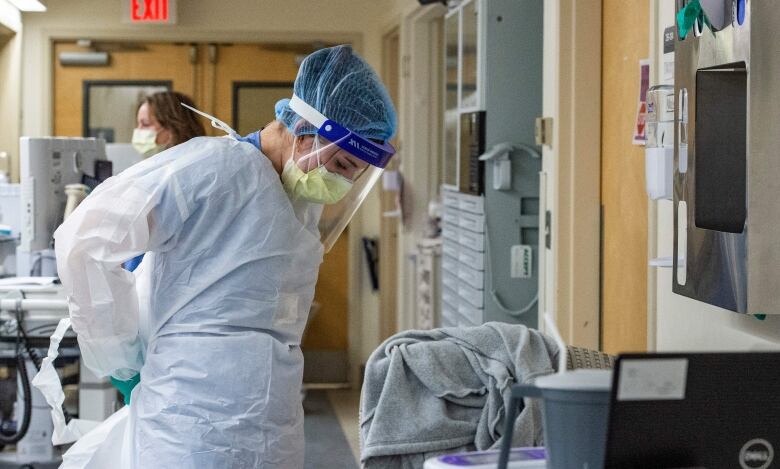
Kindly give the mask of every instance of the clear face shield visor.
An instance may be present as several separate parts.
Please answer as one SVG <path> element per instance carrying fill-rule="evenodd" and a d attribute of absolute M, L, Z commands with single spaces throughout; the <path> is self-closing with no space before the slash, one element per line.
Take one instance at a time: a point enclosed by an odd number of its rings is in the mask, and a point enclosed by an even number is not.
<path fill-rule="evenodd" d="M 375 184 L 395 151 L 390 144 L 377 142 L 363 137 L 330 120 L 294 95 L 289 104 L 291 109 L 302 118 L 301 125 L 310 125 L 316 129 L 316 135 L 304 135 L 295 137 L 292 156 L 283 167 L 282 178 L 285 189 L 293 200 L 302 200 L 326 205 L 319 224 L 322 243 L 326 252 L 330 250 Z"/>

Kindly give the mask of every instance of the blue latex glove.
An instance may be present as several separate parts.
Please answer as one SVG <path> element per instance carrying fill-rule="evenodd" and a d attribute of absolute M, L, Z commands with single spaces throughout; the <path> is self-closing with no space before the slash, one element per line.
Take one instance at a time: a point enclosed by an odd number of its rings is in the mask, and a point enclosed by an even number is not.
<path fill-rule="evenodd" d="M 113 377 L 110 378 L 111 384 L 118 389 L 123 396 L 125 405 L 129 405 L 130 401 L 131 393 L 133 389 L 140 381 L 140 373 L 138 373 L 130 379 L 125 381 L 119 380 Z"/>

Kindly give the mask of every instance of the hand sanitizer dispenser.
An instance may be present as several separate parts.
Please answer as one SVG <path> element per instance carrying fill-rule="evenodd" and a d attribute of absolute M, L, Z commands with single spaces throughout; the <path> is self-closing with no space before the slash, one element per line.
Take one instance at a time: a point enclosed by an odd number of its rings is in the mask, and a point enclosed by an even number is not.
<path fill-rule="evenodd" d="M 541 159 L 541 155 L 538 150 L 526 144 L 503 142 L 493 146 L 486 152 L 479 157 L 479 161 L 492 161 L 493 167 L 493 177 L 492 186 L 494 190 L 508 191 L 512 189 L 512 181 L 511 177 L 512 171 L 512 166 L 510 158 L 511 153 L 517 150 L 524 151 L 534 158 Z"/>
<path fill-rule="evenodd" d="M 646 189 L 649 197 L 654 200 L 665 199 L 671 200 L 673 195 L 673 185 L 674 127 L 674 87 L 670 85 L 659 85 L 649 88 L 647 98 L 647 139 L 645 149 L 646 177 Z"/>

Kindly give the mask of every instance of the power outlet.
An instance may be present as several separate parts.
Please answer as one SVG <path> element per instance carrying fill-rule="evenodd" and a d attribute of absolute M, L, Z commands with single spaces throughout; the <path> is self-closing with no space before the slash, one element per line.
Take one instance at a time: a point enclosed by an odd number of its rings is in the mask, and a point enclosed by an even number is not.
<path fill-rule="evenodd" d="M 515 245 L 511 247 L 511 264 L 510 271 L 511 278 L 531 278 L 533 275 L 533 254 L 532 247 L 528 245 Z"/>

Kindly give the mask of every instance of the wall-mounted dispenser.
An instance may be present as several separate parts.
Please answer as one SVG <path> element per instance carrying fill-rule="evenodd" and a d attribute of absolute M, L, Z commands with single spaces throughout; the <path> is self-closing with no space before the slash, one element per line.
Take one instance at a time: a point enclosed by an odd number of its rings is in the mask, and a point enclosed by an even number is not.
<path fill-rule="evenodd" d="M 507 142 L 503 142 L 495 145 L 479 157 L 479 161 L 492 161 L 493 170 L 492 189 L 495 190 L 507 191 L 512 189 L 512 166 L 510 157 L 511 153 L 517 150 L 521 150 L 527 153 L 532 157 L 541 160 L 542 157 L 538 150 L 528 145 L 520 143 L 513 144 Z"/>
<path fill-rule="evenodd" d="M 674 190 L 675 228 L 673 290 L 677 293 L 737 312 L 753 314 L 780 313 L 780 132 L 780 42 L 776 39 L 780 24 L 780 9 L 774 0 L 709 0 L 701 3 L 704 15 L 710 19 L 683 40 L 678 37 L 675 47 L 675 163 Z M 677 0 L 678 11 L 685 6 L 687 1 Z"/>
<path fill-rule="evenodd" d="M 649 197 L 654 200 L 665 199 L 672 200 L 673 186 L 674 122 L 674 87 L 670 85 L 659 85 L 649 88 L 647 95 L 647 126 L 646 130 L 647 138 L 645 146 L 646 180 L 646 189 Z"/>

